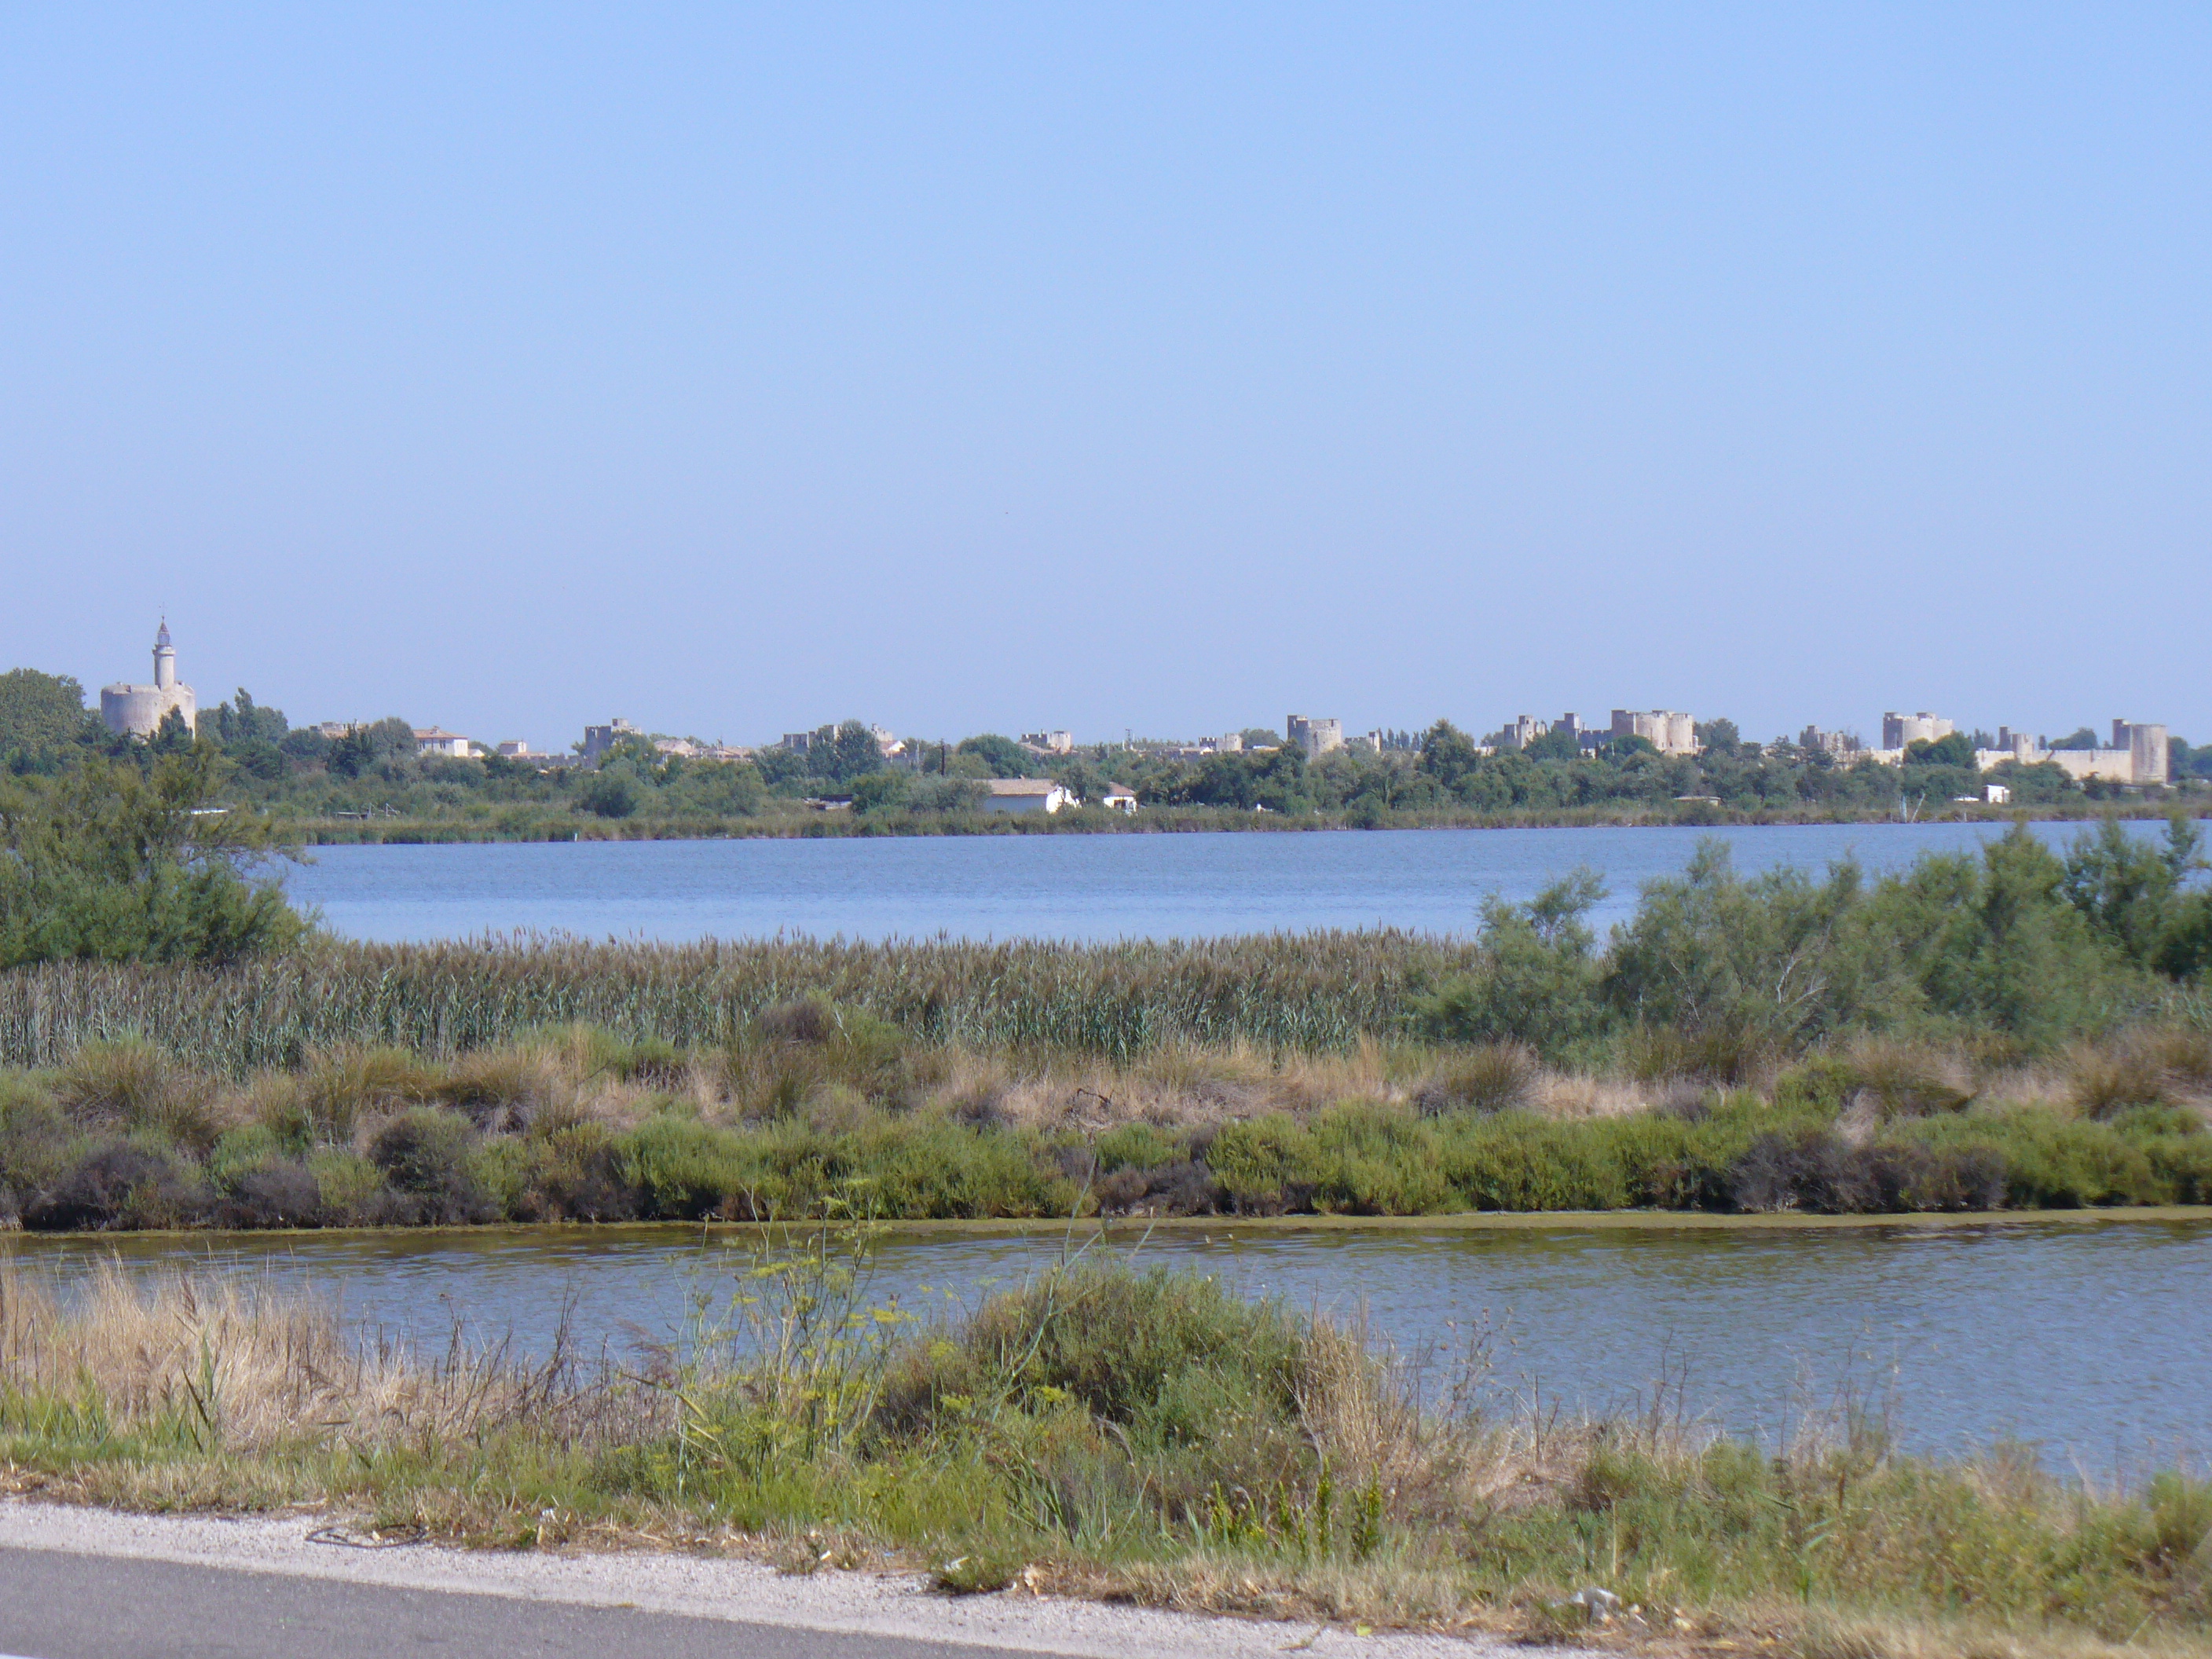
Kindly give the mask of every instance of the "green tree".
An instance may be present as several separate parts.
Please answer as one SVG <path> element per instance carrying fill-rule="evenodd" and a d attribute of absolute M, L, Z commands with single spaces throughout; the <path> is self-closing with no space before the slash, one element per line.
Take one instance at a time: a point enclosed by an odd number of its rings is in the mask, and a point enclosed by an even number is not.
<path fill-rule="evenodd" d="M 884 769 L 887 764 L 873 734 L 864 722 L 849 719 L 836 727 L 824 748 L 824 763 L 816 773 L 838 783 L 851 783 L 854 779 Z"/>
<path fill-rule="evenodd" d="M 273 847 L 265 822 L 243 811 L 217 807 L 213 798 L 228 768 L 210 745 L 157 758 L 149 767 L 94 757 L 42 788 L 0 794 L 0 967 L 70 957 L 224 963 L 289 945 L 305 928 L 276 884 L 257 875 Z"/>
<path fill-rule="evenodd" d="M 1447 720 L 1440 720 L 1422 736 L 1418 769 L 1436 780 L 1443 787 L 1457 793 L 1465 780 L 1477 769 L 1482 758 L 1472 738 Z"/>
<path fill-rule="evenodd" d="M 634 772 L 626 766 L 612 769 L 603 768 L 594 773 L 577 792 L 576 808 L 606 819 L 623 819 L 633 816 L 639 808 L 641 789 Z"/>
<path fill-rule="evenodd" d="M 1904 757 L 1905 764 L 1973 768 L 1976 763 L 1975 750 L 1971 738 L 1962 733 L 1954 732 L 1937 739 L 1918 739 L 1907 745 Z"/>
<path fill-rule="evenodd" d="M 1883 881 L 1870 899 L 1870 935 L 1885 955 L 1911 976 L 1929 1013 L 1956 1024 L 1996 1027 L 2038 1047 L 2093 1032 L 2138 1010 L 2149 987 L 2126 971 L 2125 958 L 2098 938 L 2091 922 L 2066 896 L 2067 866 L 2022 823 L 1976 857 L 1966 854 L 1929 856 L 1901 876 Z"/>
<path fill-rule="evenodd" d="M 212 737 L 228 750 L 253 741 L 277 745 L 289 735 L 289 728 L 282 710 L 257 704 L 249 692 L 239 687 L 233 700 L 222 703 L 200 720 L 201 735 Z"/>
<path fill-rule="evenodd" d="M 1565 731 L 1554 728 L 1547 730 L 1523 746 L 1521 752 L 1530 759 L 1539 761 L 1548 760 L 1575 761 L 1580 751 L 1575 738 Z"/>
<path fill-rule="evenodd" d="M 1597 873 L 1584 868 L 1547 887 L 1527 904 L 1513 904 L 1492 896 L 1481 906 L 1480 965 L 1472 972 L 1449 979 L 1433 995 L 1415 1003 L 1416 1026 L 1437 1040 L 1465 1042 L 1521 1042 L 1550 1059 L 1563 1058 L 1577 1045 L 1597 1035 L 1607 1023 L 1592 934 L 1583 918 L 1606 891 Z"/>
<path fill-rule="evenodd" d="M 2081 836 L 2065 859 L 2063 890 L 2102 940 L 2136 963 L 2176 978 L 2190 978 L 2203 969 L 2212 934 L 2212 896 L 2191 883 L 2208 869 L 2201 831 L 2184 813 L 2172 814 L 2162 846 L 2130 835 L 2117 820 L 2107 817 L 2095 835 Z"/>
<path fill-rule="evenodd" d="M 1855 938 L 1863 894 L 1860 872 L 1849 861 L 1834 866 L 1821 882 L 1796 870 L 1776 869 L 1747 881 L 1735 872 L 1726 842 L 1702 840 L 1681 877 L 1647 883 L 1635 919 L 1616 936 L 1606 978 L 1606 994 L 1619 1012 L 1641 1024 L 1723 1036 L 1749 1044 L 1783 1048 L 1856 1024 L 1878 1023 L 1895 1011 L 1897 988 L 1868 970 L 1869 957 Z"/>
<path fill-rule="evenodd" d="M 0 675 L 0 763 L 21 762 L 30 763 L 49 760 L 74 747 L 85 734 L 92 719 L 85 707 L 82 685 L 71 677 L 46 674 L 33 669 L 18 668 Z"/>
<path fill-rule="evenodd" d="M 1696 741 L 1708 751 L 1722 757 L 1735 756 L 1741 743 L 1739 729 L 1733 720 L 1724 718 L 1717 718 L 1711 721 L 1693 722 L 1693 734 Z"/>
<path fill-rule="evenodd" d="M 904 809 L 909 801 L 909 780 L 905 774 L 885 769 L 861 775 L 852 786 L 852 805 L 858 813 L 886 813 Z"/>
<path fill-rule="evenodd" d="M 957 753 L 981 757 L 992 769 L 991 776 L 1012 778 L 1028 776 L 1035 759 L 1015 741 L 997 733 L 985 733 L 963 739 L 957 746 Z"/>

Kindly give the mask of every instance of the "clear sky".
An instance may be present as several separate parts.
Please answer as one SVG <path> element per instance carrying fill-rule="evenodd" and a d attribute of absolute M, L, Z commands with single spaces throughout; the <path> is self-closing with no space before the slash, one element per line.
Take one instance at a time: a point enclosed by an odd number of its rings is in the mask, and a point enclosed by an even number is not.
<path fill-rule="evenodd" d="M 1866 732 L 1893 707 L 2055 733 L 2119 715 L 2212 736 L 2205 622 L 2212 611 L 2212 11 L 2201 6 L 913 5 L 118 7 L 82 0 L 0 11 L 0 663 L 137 680 L 164 610 L 204 703 L 242 684 L 298 720 L 386 715 L 558 747 L 592 719 L 744 742 L 853 714 L 923 734 L 1037 728 L 1190 736 L 1307 712 L 1360 729 L 1658 706 L 1731 716 L 1761 738 L 1814 720 Z"/>

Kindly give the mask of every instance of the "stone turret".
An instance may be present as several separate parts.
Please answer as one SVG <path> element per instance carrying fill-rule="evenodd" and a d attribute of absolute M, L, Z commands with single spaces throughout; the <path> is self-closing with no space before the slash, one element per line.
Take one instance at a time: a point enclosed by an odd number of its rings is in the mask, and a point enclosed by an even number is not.
<path fill-rule="evenodd" d="M 167 714 L 173 708 L 180 714 L 189 732 L 195 727 L 198 704 L 192 687 L 177 681 L 176 654 L 164 617 L 153 649 L 154 684 L 146 685 L 118 683 L 102 688 L 100 695 L 102 719 L 112 731 L 150 738 L 156 733 Z"/>

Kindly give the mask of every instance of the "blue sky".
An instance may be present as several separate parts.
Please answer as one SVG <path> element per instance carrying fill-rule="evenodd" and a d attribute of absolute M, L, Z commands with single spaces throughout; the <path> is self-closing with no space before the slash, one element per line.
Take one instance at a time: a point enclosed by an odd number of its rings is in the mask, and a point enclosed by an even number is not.
<path fill-rule="evenodd" d="M 88 3 L 0 13 L 0 664 L 137 679 L 163 610 L 204 701 L 243 684 L 299 720 L 386 714 L 553 747 L 605 716 L 741 742 L 853 714 L 925 734 L 1042 726 L 1187 736 L 1309 712 L 1362 728 L 1658 705 L 1729 715 L 1762 737 L 1811 721 L 1873 730 L 1891 706 L 2053 733 L 2118 714 L 2212 735 L 2203 640 L 2212 585 L 2212 422 L 2206 301 L 2212 293 L 2212 14 L 2201 8 L 1451 6 L 113 7 Z"/>

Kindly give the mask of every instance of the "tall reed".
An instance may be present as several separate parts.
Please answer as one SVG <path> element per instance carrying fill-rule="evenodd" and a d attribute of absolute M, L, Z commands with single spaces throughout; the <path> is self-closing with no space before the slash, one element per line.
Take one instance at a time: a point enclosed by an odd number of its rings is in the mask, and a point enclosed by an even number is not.
<path fill-rule="evenodd" d="M 258 1068 L 299 1066 L 312 1052 L 388 1044 L 437 1058 L 493 1045 L 538 1027 L 587 1021 L 631 1042 L 653 1037 L 690 1048 L 726 1043 L 766 1007 L 817 994 L 890 1020 L 921 1041 L 994 1049 L 1064 1049 L 1124 1059 L 1172 1042 L 1322 1052 L 1351 1050 L 1364 1036 L 1401 1030 L 1414 996 L 1471 963 L 1473 946 L 1448 938 L 1382 930 L 1103 944 L 912 940 L 866 943 L 807 939 L 678 945 L 594 943 L 520 937 L 428 945 L 331 945 L 221 969 L 63 961 L 0 974 L 0 1064 L 57 1066 L 86 1044 L 143 1035 L 198 1070 L 241 1077 Z"/>

